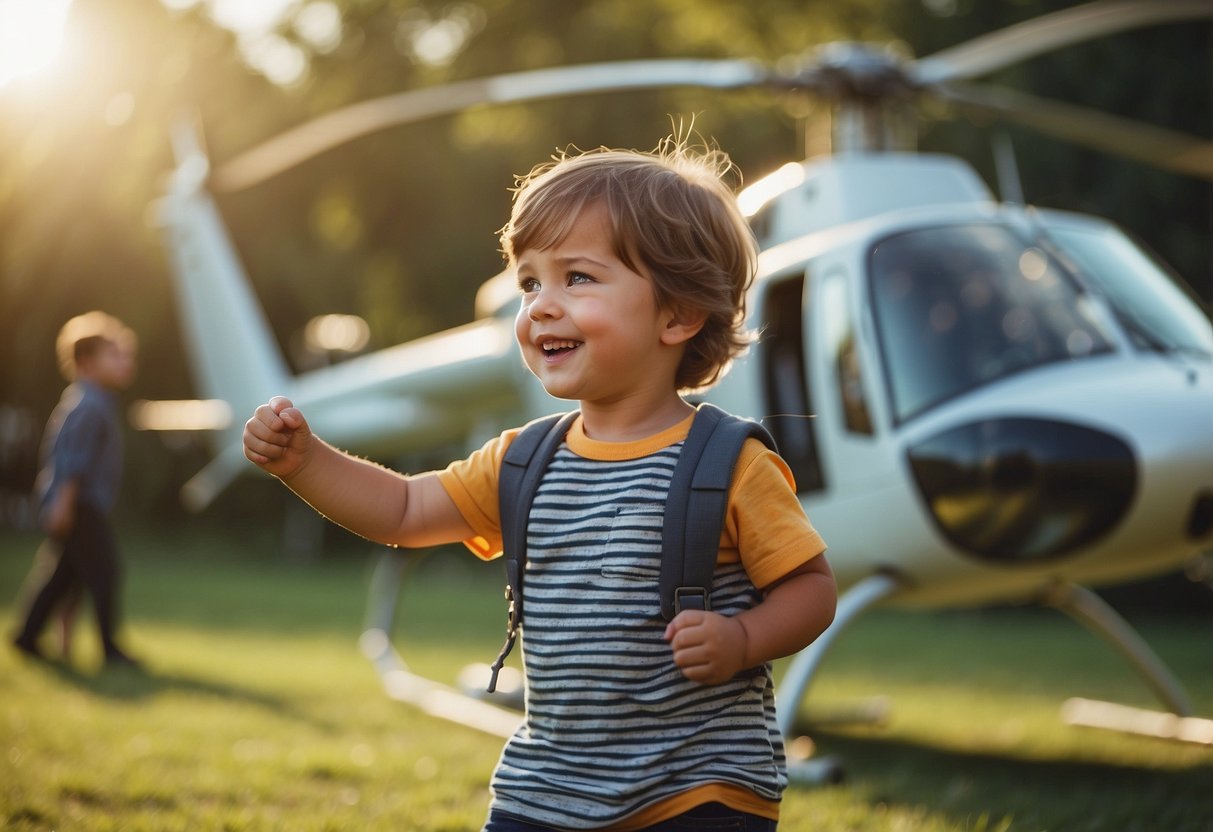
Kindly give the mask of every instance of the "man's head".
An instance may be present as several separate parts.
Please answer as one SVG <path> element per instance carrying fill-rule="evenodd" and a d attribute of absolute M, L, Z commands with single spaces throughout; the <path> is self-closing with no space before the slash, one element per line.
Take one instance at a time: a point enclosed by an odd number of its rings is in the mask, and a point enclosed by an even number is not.
<path fill-rule="evenodd" d="M 61 372 L 68 381 L 88 379 L 110 389 L 118 390 L 125 389 L 133 381 L 137 340 L 133 332 L 116 318 L 100 311 L 93 311 L 72 318 L 61 328 L 56 343 L 56 352 Z"/>
<path fill-rule="evenodd" d="M 752 339 L 744 329 L 745 294 L 753 279 L 757 255 L 754 238 L 722 177 L 733 168 L 724 152 L 689 148 L 686 144 L 669 138 L 651 153 L 602 149 L 573 156 L 563 156 L 535 168 L 519 182 L 509 223 L 501 231 L 502 248 L 512 267 L 525 250 L 549 248 L 563 241 L 588 206 L 603 205 L 609 219 L 616 256 L 634 270 L 651 276 L 657 305 L 687 318 L 703 317 L 704 325 L 688 344 L 675 380 L 679 389 L 703 388 L 715 382 Z"/>

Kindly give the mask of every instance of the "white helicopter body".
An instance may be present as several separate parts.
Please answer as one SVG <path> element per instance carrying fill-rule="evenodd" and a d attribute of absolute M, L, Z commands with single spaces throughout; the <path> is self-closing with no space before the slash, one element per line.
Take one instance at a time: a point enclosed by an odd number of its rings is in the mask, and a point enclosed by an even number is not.
<path fill-rule="evenodd" d="M 890 410 L 888 376 L 894 369 L 883 364 L 869 278 L 871 253 L 885 240 L 923 229 L 982 226 L 1013 228 L 1028 236 L 1051 228 L 1099 238 L 1099 245 L 1133 246 L 1116 228 L 1095 218 L 996 205 L 970 171 L 954 160 L 884 154 L 875 158 L 842 157 L 810 164 L 799 187 L 819 195 L 822 178 L 846 193 L 882 180 L 939 202 L 931 207 L 865 204 L 839 225 L 780 244 L 762 253 L 759 280 L 750 303 L 756 329 L 771 325 L 761 314 L 774 288 L 787 279 L 808 280 L 802 317 L 812 421 L 824 484 L 804 495 L 805 508 L 831 544 L 833 565 L 844 587 L 877 570 L 902 574 L 908 583 L 893 602 L 911 606 L 966 606 L 1031 597 L 1050 582 L 1062 580 L 1099 584 L 1175 569 L 1209 545 L 1206 537 L 1189 532 L 1196 501 L 1208 499 L 1213 478 L 1213 341 L 1207 320 L 1143 257 L 1133 277 L 1146 291 L 1170 300 L 1204 353 L 1136 348 L 1095 286 L 1083 302 L 1109 339 L 1108 351 L 1030 366 L 962 392 L 901 422 Z M 975 557 L 942 534 L 907 460 L 909 449 L 959 426 L 995 423 L 1010 418 L 1039 421 L 1045 435 L 1057 423 L 1122 438 L 1138 465 L 1137 483 L 1123 517 L 1097 541 L 1054 557 Z M 760 367 L 765 347 L 762 342 L 706 399 L 770 424 L 777 411 L 754 406 L 771 400 Z M 869 415 L 864 431 L 848 430 L 834 342 L 843 326 L 853 332 Z M 955 188 L 940 187 L 940 168 L 951 175 Z M 1027 497 L 1007 492 L 1007 502 Z M 840 300 L 823 304 L 827 292 Z"/>

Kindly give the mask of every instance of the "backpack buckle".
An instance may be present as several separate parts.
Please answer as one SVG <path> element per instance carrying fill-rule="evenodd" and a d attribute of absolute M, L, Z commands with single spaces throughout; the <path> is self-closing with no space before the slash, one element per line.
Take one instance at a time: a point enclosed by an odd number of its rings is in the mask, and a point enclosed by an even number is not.
<path fill-rule="evenodd" d="M 512 587 L 507 584 L 504 595 L 505 599 L 508 603 L 507 616 L 507 635 L 511 635 L 515 633 L 518 628 L 519 622 L 519 605 Z"/>
<path fill-rule="evenodd" d="M 691 610 L 710 611 L 711 607 L 708 591 L 703 587 L 684 587 L 675 588 L 673 599 L 675 616 L 684 610 Z"/>

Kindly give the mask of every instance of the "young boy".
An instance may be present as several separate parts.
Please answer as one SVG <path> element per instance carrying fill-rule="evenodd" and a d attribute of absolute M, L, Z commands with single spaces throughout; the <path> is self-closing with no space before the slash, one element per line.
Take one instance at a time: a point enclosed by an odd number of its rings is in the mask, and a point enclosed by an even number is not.
<path fill-rule="evenodd" d="M 48 538 L 28 582 L 32 595 L 25 621 L 13 644 L 27 655 L 42 657 L 37 638 L 56 609 L 66 618 L 61 624 L 65 652 L 67 641 L 66 631 L 82 586 L 91 597 L 107 665 L 134 665 L 134 661 L 116 644 L 120 571 L 119 553 L 108 517 L 117 495 L 122 472 L 122 439 L 116 394 L 131 385 L 135 370 L 135 336 L 121 321 L 97 310 L 71 319 L 61 329 L 55 346 L 61 370 L 69 382 L 47 425 L 43 441 L 43 464 L 36 485 L 41 496 L 40 519 Z"/>
<path fill-rule="evenodd" d="M 770 660 L 798 652 L 832 622 L 836 592 L 821 540 L 802 512 L 786 465 L 757 440 L 748 439 L 735 468 L 709 611 L 685 610 L 668 623 L 661 618 L 657 586 L 662 518 L 673 465 L 697 411 L 679 393 L 711 385 L 746 345 L 744 299 L 757 263 L 753 238 L 720 175 L 730 166 L 723 153 L 698 154 L 672 140 L 653 154 L 598 150 L 538 167 L 521 183 L 501 239 L 523 297 L 515 330 L 524 361 L 552 396 L 578 401 L 581 414 L 547 469 L 530 511 L 525 582 L 524 664 L 528 690 L 526 722 L 506 746 L 493 778 L 493 798 L 486 830 L 721 828 L 774 830 L 786 777 L 781 739 L 775 722 Z M 313 436 L 301 411 L 277 397 L 256 410 L 244 433 L 245 455 L 329 518 L 365 537 L 391 545 L 418 547 L 461 541 L 486 560 L 501 553 L 497 483 L 502 456 L 519 431 L 511 429 L 444 471 L 404 476 L 340 452 Z"/>

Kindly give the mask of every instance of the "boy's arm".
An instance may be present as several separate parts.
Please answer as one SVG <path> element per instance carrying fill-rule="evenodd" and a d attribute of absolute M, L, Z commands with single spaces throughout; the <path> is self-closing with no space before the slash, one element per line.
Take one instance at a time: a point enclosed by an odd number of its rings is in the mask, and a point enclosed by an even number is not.
<path fill-rule="evenodd" d="M 58 487 L 54 496 L 47 507 L 43 517 L 43 529 L 50 537 L 61 541 L 67 539 L 75 525 L 76 511 L 76 504 L 79 491 L 79 479 L 73 478 L 64 482 Z"/>
<path fill-rule="evenodd" d="M 686 678 L 706 684 L 717 684 L 728 680 L 742 670 L 798 652 L 817 638 L 833 621 L 836 603 L 836 584 L 824 555 L 817 555 L 768 589 L 762 602 L 737 616 L 727 617 L 714 612 L 683 611 L 666 628 L 665 638 L 672 646 L 675 661 Z"/>
<path fill-rule="evenodd" d="M 407 477 L 369 461 L 351 456 L 328 445 L 312 434 L 301 412 L 285 398 L 276 397 L 258 409 L 245 426 L 244 445 L 246 457 L 287 485 L 292 491 L 332 521 L 364 537 L 384 544 L 411 547 L 429 546 L 466 539 L 475 535 L 433 473 Z"/>

